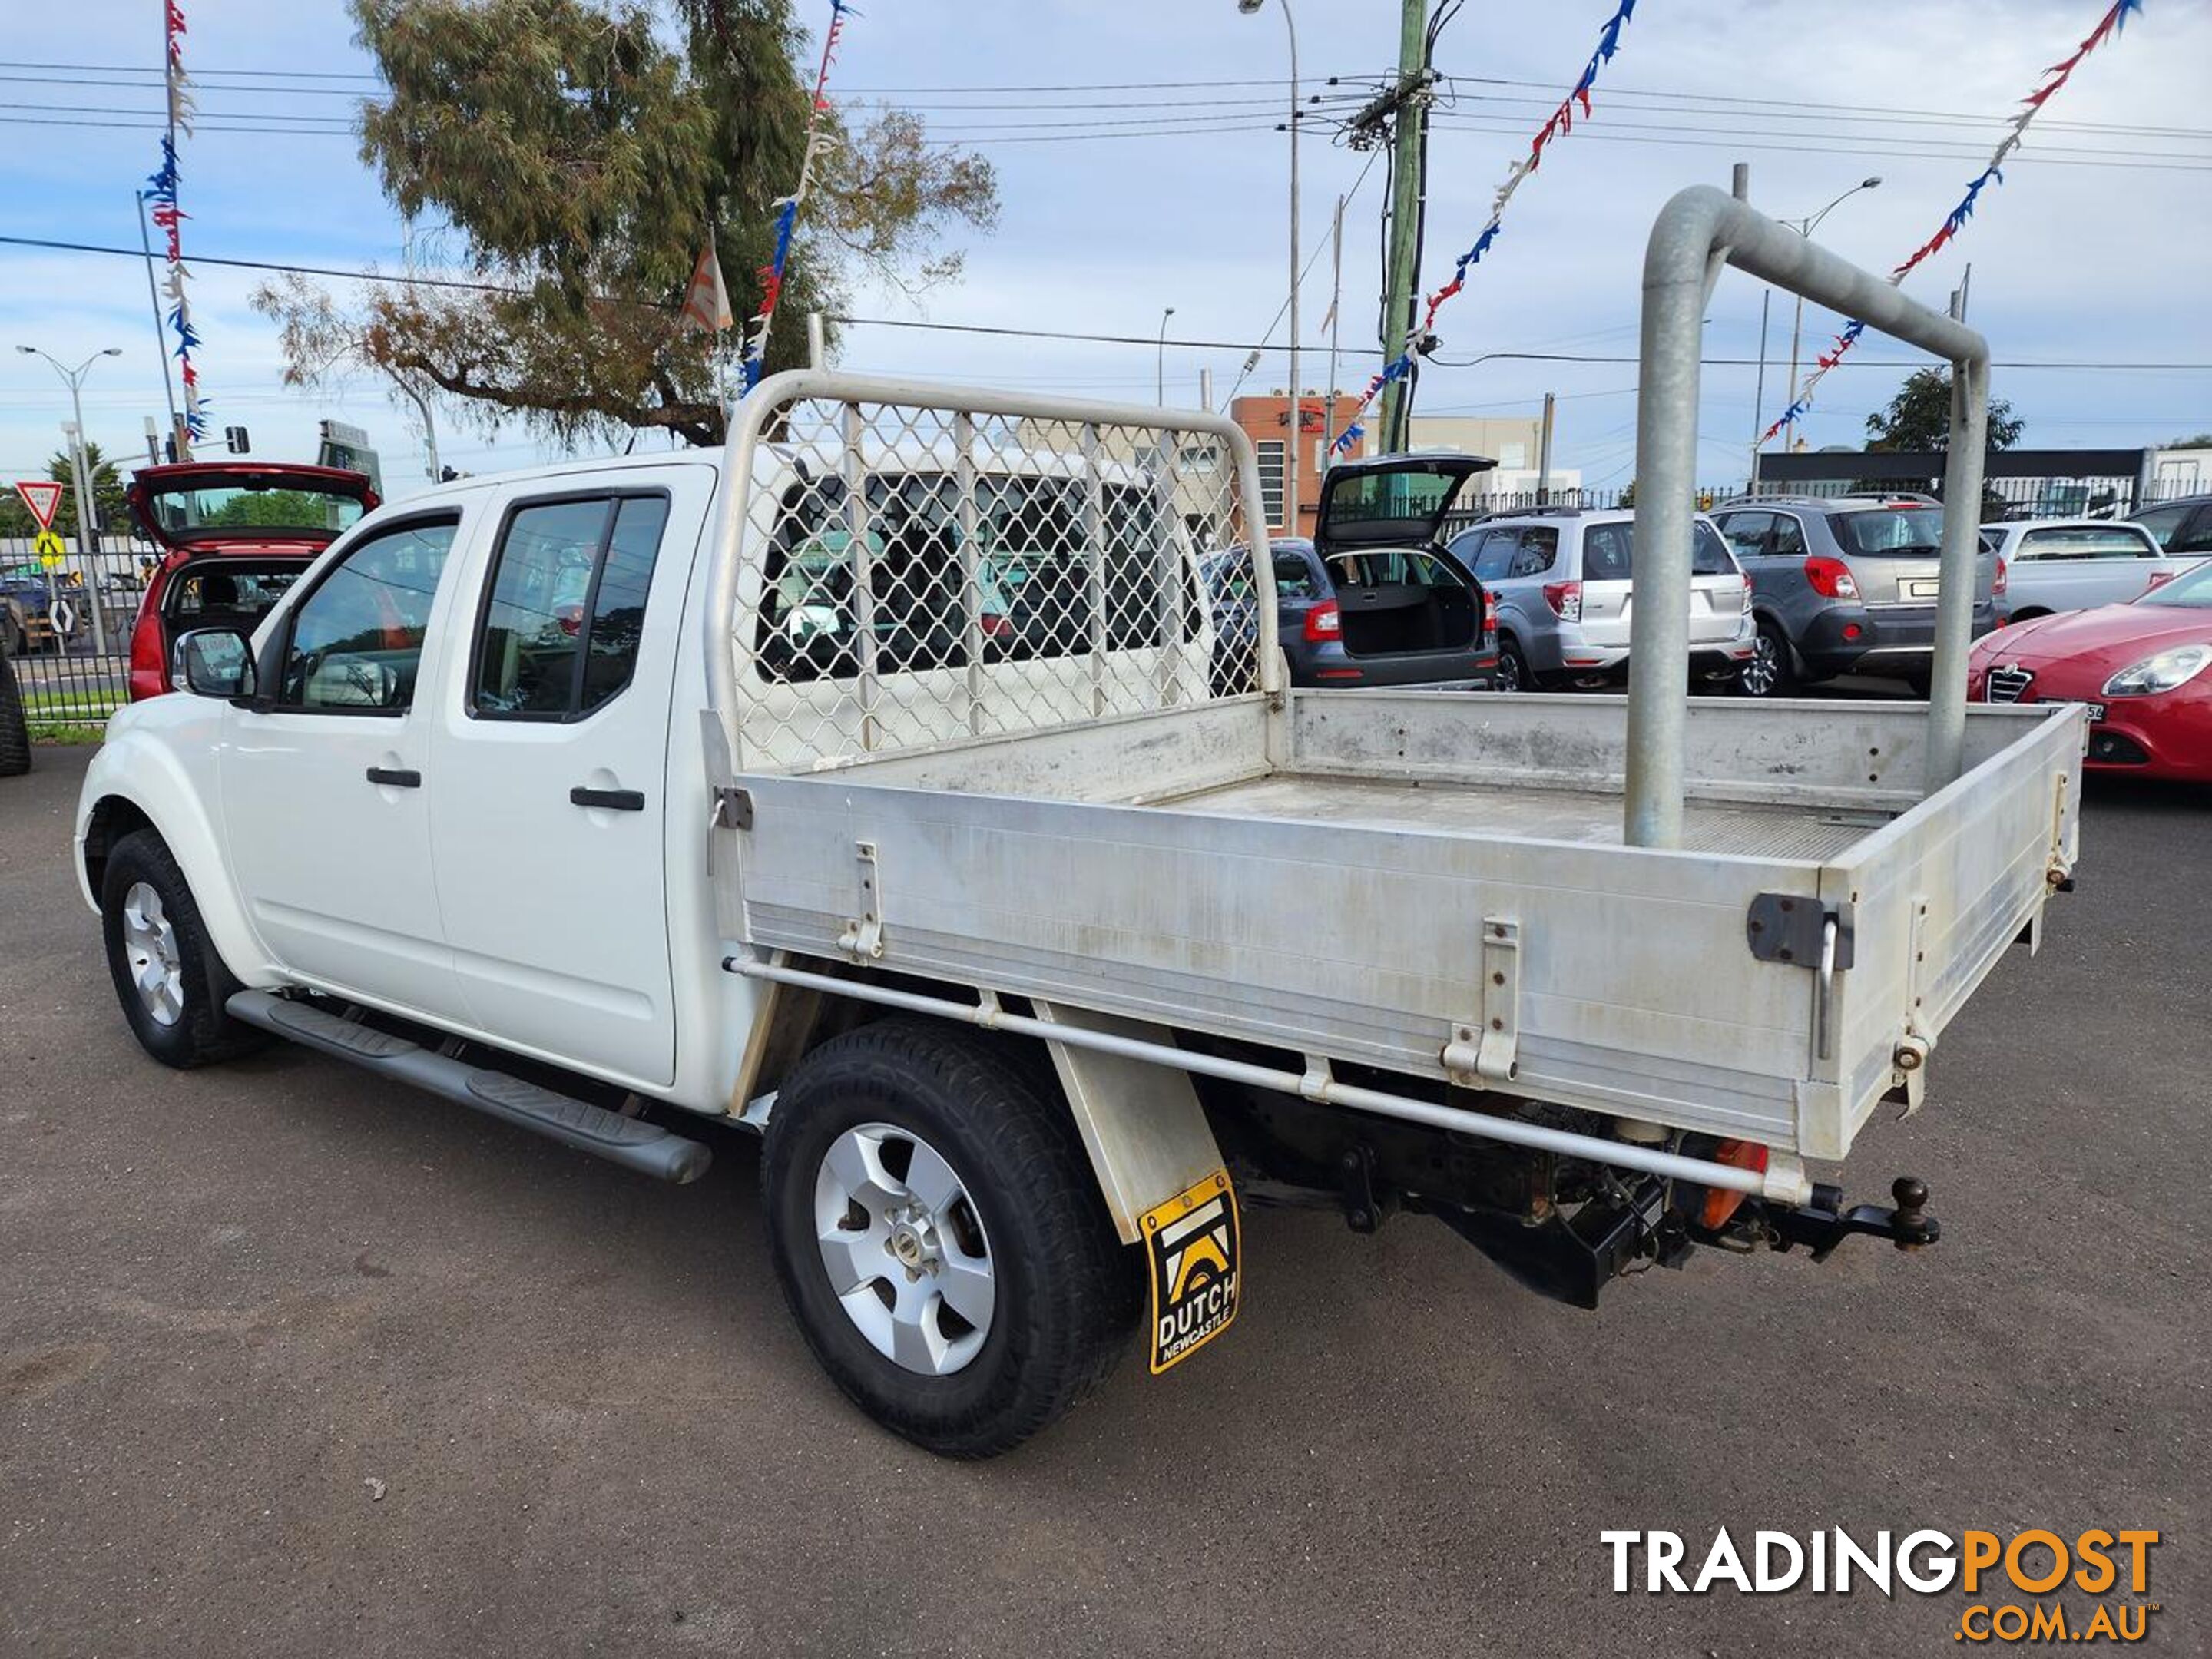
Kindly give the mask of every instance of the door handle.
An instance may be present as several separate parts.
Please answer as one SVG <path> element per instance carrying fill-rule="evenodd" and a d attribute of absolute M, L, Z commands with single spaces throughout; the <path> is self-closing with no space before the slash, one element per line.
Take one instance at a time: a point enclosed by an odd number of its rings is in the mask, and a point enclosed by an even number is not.
<path fill-rule="evenodd" d="M 373 766 L 367 769 L 366 776 L 368 781 L 377 786 L 404 788 L 416 788 L 422 786 L 422 775 L 418 770 L 392 769 Z"/>
<path fill-rule="evenodd" d="M 573 804 L 581 806 L 626 811 L 644 811 L 646 805 L 642 792 L 633 790 L 593 788 L 579 786 L 570 789 L 569 799 Z"/>

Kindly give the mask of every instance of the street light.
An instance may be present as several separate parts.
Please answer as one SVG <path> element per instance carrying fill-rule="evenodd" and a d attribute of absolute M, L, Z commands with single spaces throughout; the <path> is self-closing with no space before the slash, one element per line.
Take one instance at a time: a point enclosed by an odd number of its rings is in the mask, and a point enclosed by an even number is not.
<path fill-rule="evenodd" d="M 1837 207 L 1854 195 L 1879 187 L 1882 182 L 1881 176 L 1873 176 L 1846 190 L 1814 214 L 1799 221 L 1780 220 L 1782 224 L 1797 228 L 1802 237 L 1808 240 L 1814 229 Z M 1793 407 L 1796 402 L 1804 301 L 1802 295 L 1796 298 L 1793 325 L 1790 369 L 1787 389 L 1788 407 Z M 1793 420 L 1786 424 L 1784 435 L 1784 453 L 1790 453 L 1796 423 Z"/>
<path fill-rule="evenodd" d="M 1300 249 L 1298 155 L 1299 86 L 1295 22 L 1288 0 L 1277 0 L 1286 25 L 1289 49 L 1289 358 L 1290 427 L 1285 476 L 1285 518 L 1289 534 L 1296 536 L 1300 531 L 1300 500 L 1301 400 L 1299 390 L 1299 254 Z M 1238 12 L 1247 15 L 1261 11 L 1265 0 L 1237 0 Z"/>
<path fill-rule="evenodd" d="M 92 618 L 95 650 L 105 656 L 107 646 L 100 585 L 100 572 L 94 559 L 96 544 L 90 495 L 90 471 L 83 446 L 84 428 L 82 412 L 80 390 L 83 379 L 100 357 L 122 356 L 121 348 L 107 348 L 89 356 L 73 370 L 41 349 L 27 344 L 17 345 L 19 354 L 44 357 L 69 386 L 72 401 L 73 425 L 70 434 L 70 456 L 78 524 L 80 552 L 87 573 L 87 602 Z M 50 605 L 58 598 L 50 572 L 49 593 Z"/>
<path fill-rule="evenodd" d="M 1164 307 L 1159 330 L 1159 335 L 1156 356 L 1156 404 L 1164 407 L 1164 335 L 1168 322 L 1175 313 L 1176 308 L 1171 306 Z"/>

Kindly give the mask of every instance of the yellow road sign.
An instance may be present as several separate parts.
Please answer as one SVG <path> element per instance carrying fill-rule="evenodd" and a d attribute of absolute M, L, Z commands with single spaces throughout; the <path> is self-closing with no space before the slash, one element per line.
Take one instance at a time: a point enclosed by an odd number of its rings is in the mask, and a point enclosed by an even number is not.
<path fill-rule="evenodd" d="M 51 530 L 43 530 L 36 538 L 33 544 L 35 551 L 45 568 L 50 570 L 58 568 L 66 555 L 66 546 L 61 538 Z"/>

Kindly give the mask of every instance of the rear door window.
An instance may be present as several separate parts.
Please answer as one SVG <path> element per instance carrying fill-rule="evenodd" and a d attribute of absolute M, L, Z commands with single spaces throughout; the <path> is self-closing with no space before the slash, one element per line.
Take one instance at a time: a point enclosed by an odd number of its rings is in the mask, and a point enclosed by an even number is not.
<path fill-rule="evenodd" d="M 1556 561 L 1559 545 L 1559 532 L 1556 526 L 1531 526 L 1520 532 L 1520 542 L 1508 570 L 1510 577 L 1525 577 L 1540 574 L 1549 570 Z"/>
<path fill-rule="evenodd" d="M 648 589 L 669 506 L 665 495 L 593 495 L 522 504 L 510 512 L 489 574 L 476 641 L 470 713 L 477 718 L 562 720 L 588 714 L 624 690 L 635 672 Z"/>

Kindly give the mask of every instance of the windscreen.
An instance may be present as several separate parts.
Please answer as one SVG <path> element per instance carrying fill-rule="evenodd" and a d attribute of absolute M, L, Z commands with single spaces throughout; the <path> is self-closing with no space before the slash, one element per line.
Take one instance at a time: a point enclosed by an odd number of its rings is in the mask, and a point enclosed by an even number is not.
<path fill-rule="evenodd" d="M 1877 509 L 1836 514 L 1831 521 L 1838 541 L 1847 553 L 1875 556 L 1932 556 L 1941 551 L 1942 514 L 1941 508 L 1916 507 Z"/>
<path fill-rule="evenodd" d="M 2184 574 L 2157 587 L 2133 602 L 2139 605 L 2212 609 L 2212 561 L 2207 561 Z"/>

